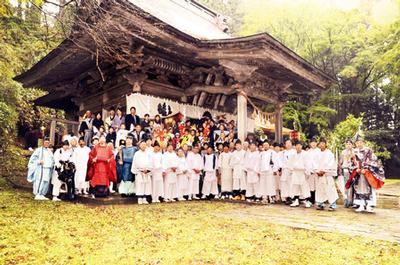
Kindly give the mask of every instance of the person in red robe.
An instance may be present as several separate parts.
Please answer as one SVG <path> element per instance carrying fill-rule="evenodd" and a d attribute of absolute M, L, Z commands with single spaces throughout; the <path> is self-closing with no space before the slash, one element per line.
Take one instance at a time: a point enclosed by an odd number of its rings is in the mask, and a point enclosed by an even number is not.
<path fill-rule="evenodd" d="M 117 178 L 116 171 L 116 163 L 113 152 L 112 147 L 107 145 L 105 136 L 101 136 L 99 139 L 99 143 L 93 148 L 89 155 L 88 168 L 88 178 L 92 192 L 95 197 L 105 197 L 109 195 L 109 190 L 110 182 L 116 182 Z"/>

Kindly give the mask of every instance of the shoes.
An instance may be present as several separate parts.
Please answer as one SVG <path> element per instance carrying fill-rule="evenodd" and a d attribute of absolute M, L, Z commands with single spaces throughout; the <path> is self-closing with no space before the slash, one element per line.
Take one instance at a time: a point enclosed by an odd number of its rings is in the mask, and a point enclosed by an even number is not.
<path fill-rule="evenodd" d="M 312 206 L 311 202 L 310 202 L 306 200 L 305 202 L 304 200 L 305 208 L 310 208 Z"/>
<path fill-rule="evenodd" d="M 142 198 L 138 198 L 138 203 L 139 205 L 143 204 L 143 199 Z"/>
<path fill-rule="evenodd" d="M 292 204 L 291 202 L 290 207 L 298 207 L 300 204 L 298 199 L 296 199 Z"/>
<path fill-rule="evenodd" d="M 369 205 L 367 205 L 366 208 L 366 212 L 370 213 L 374 213 L 374 208 Z"/>
<path fill-rule="evenodd" d="M 178 198 L 178 201 L 185 201 L 185 199 L 181 197 L 182 198 Z"/>
<path fill-rule="evenodd" d="M 246 199 L 245 195 L 241 195 L 241 200 L 243 201 L 247 200 Z"/>
<path fill-rule="evenodd" d="M 322 205 L 317 205 L 316 210 L 324 210 L 324 206 Z"/>
<path fill-rule="evenodd" d="M 330 206 L 328 209 L 328 211 L 335 211 L 336 209 L 335 208 Z"/>
<path fill-rule="evenodd" d="M 225 200 L 225 195 L 223 195 L 219 198 L 222 200 Z"/>
<path fill-rule="evenodd" d="M 143 198 L 142 200 L 142 204 L 149 204 L 146 199 Z"/>
<path fill-rule="evenodd" d="M 188 201 L 191 201 L 192 199 L 189 195 Z"/>
<path fill-rule="evenodd" d="M 55 201 L 58 202 L 62 200 L 57 197 L 55 195 L 52 199 L 52 201 Z"/>
<path fill-rule="evenodd" d="M 356 209 L 355 212 L 364 212 L 365 209 L 364 206 L 358 206 L 360 207 Z"/>
<path fill-rule="evenodd" d="M 196 196 L 193 196 L 193 199 L 196 200 L 200 200 L 200 198 Z"/>

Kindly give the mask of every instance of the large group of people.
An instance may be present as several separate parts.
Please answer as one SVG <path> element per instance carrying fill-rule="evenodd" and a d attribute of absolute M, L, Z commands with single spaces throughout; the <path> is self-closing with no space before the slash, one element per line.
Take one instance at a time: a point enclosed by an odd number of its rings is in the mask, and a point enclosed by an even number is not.
<path fill-rule="evenodd" d="M 346 140 L 345 148 L 338 161 L 328 147 L 326 138 L 311 138 L 307 146 L 300 141 L 286 140 L 283 144 L 271 143 L 267 140 L 257 139 L 254 134 L 249 134 L 244 141 L 238 140 L 234 121 L 227 121 L 222 117 L 214 121 L 211 114 L 207 112 L 198 120 L 163 119 L 158 115 L 152 118 L 147 114 L 141 119 L 136 113 L 136 109 L 132 107 L 129 114 L 125 116 L 121 108 L 109 110 L 109 116 L 103 121 L 100 113 L 94 115 L 88 110 L 83 117 L 78 136 L 70 134 L 65 136 L 61 147 L 53 153 L 48 137 L 43 139 L 43 146 L 34 151 L 29 162 L 28 181 L 33 182 L 33 192 L 36 200 L 48 200 L 47 196 L 50 186 L 53 201 L 60 201 L 60 190 L 67 194 L 63 199 L 74 199 L 76 194 L 86 194 L 95 198 L 108 196 L 112 193 L 118 193 L 124 197 L 136 196 L 139 204 L 206 199 L 237 200 L 267 204 L 282 203 L 294 207 L 314 207 L 318 210 L 327 209 L 334 212 L 340 191 L 345 200 L 344 207 L 353 207 L 358 212 L 373 212 L 376 205 L 376 189 L 382 188 L 384 177 L 383 168 L 370 148 L 366 147 L 363 139 L 359 135 L 353 140 Z"/>

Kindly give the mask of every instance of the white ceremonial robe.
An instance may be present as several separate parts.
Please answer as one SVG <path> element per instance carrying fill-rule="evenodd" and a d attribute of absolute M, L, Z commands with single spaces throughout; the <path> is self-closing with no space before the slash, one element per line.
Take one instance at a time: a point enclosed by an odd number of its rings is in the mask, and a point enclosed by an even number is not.
<path fill-rule="evenodd" d="M 189 195 L 188 190 L 189 185 L 188 178 L 188 166 L 187 164 L 186 157 L 178 157 L 178 167 L 177 171 L 178 187 L 178 198 L 182 200 L 183 196 Z"/>
<path fill-rule="evenodd" d="M 230 161 L 230 165 L 233 170 L 232 174 L 233 180 L 233 190 L 238 191 L 240 190 L 245 191 L 247 186 L 246 175 L 246 173 L 244 169 L 244 163 L 246 151 L 242 150 L 238 151 L 239 150 L 236 150 L 232 153 Z"/>
<path fill-rule="evenodd" d="M 216 173 L 216 169 L 218 166 L 218 159 L 216 155 L 215 154 L 211 154 L 211 155 L 206 154 L 204 157 L 204 170 L 205 174 L 204 179 L 202 190 L 202 194 L 205 195 L 210 195 L 210 194 L 214 195 L 218 195 L 218 190 Z"/>
<path fill-rule="evenodd" d="M 311 191 L 315 191 L 316 185 L 316 177 L 317 179 L 316 171 L 318 158 L 320 153 L 320 149 L 318 148 L 312 149 L 312 148 L 307 151 L 307 167 L 308 165 L 307 180 L 309 184 L 310 190 Z"/>
<path fill-rule="evenodd" d="M 74 149 L 73 158 L 75 165 L 76 169 L 75 176 L 75 185 L 76 189 L 81 190 L 85 190 L 89 188 L 89 183 L 86 179 L 87 173 L 87 167 L 89 158 L 89 154 L 91 150 L 88 146 L 81 147 L 80 146 Z"/>
<path fill-rule="evenodd" d="M 246 193 L 245 197 L 251 197 L 256 195 L 256 192 L 258 188 L 259 183 L 260 163 L 260 155 L 259 151 L 253 151 L 255 152 L 248 151 L 245 157 L 245 170 L 247 174 L 247 182 L 246 187 L 247 185 Z"/>
<path fill-rule="evenodd" d="M 230 161 L 232 156 L 231 152 L 224 153 L 226 152 L 223 152 L 219 155 L 218 159 L 218 163 L 221 174 L 221 192 L 232 192 L 233 190 L 233 179 L 231 163 Z"/>
<path fill-rule="evenodd" d="M 268 196 L 276 196 L 276 181 L 275 177 L 273 173 L 278 171 L 277 166 L 278 166 L 277 157 L 277 153 L 270 149 L 260 153 L 260 183 L 259 183 L 256 196 L 265 198 Z"/>
<path fill-rule="evenodd" d="M 158 198 L 160 197 L 164 198 L 164 180 L 162 175 L 163 173 L 163 165 L 162 161 L 163 155 L 161 151 L 157 152 L 152 152 L 151 154 L 152 168 L 151 172 L 152 176 L 152 201 L 156 201 L 160 199 Z"/>
<path fill-rule="evenodd" d="M 62 148 L 60 148 L 56 150 L 54 154 L 54 158 L 55 168 L 60 168 L 61 166 L 60 161 L 65 161 L 65 162 L 69 161 L 73 162 L 72 160 L 72 156 L 73 154 L 70 149 L 65 150 Z M 52 179 L 52 183 L 53 187 L 52 194 L 54 196 L 59 196 L 61 187 L 64 182 L 60 181 L 58 177 L 58 173 L 56 169 L 53 172 Z"/>
<path fill-rule="evenodd" d="M 289 167 L 289 163 L 290 157 L 296 153 L 295 149 L 290 149 L 292 150 L 285 150 L 281 152 L 281 163 L 282 173 L 280 179 L 280 183 L 281 197 L 283 201 L 286 198 L 291 198 L 293 195 L 291 193 L 292 178 L 291 173 Z"/>
<path fill-rule="evenodd" d="M 318 156 L 317 162 L 317 166 L 316 171 L 322 171 L 326 172 L 324 176 L 319 177 L 318 175 L 316 178 L 316 202 L 320 204 L 324 203 L 326 200 L 330 204 L 335 203 L 338 198 L 338 195 L 333 177 L 337 175 L 337 164 L 333 154 L 330 150 L 326 149 L 325 151 L 321 151 Z"/>
<path fill-rule="evenodd" d="M 177 172 L 172 171 L 172 168 L 178 168 L 178 157 L 174 151 L 172 152 L 167 152 L 163 154 L 162 163 L 163 161 L 163 171 L 164 171 L 166 175 L 164 179 L 164 187 L 165 199 L 170 200 L 174 200 L 172 199 L 178 198 L 177 175 Z"/>
<path fill-rule="evenodd" d="M 280 169 L 282 168 L 282 161 L 283 155 L 282 157 L 282 152 L 279 151 L 279 152 L 274 151 L 274 157 L 273 155 L 274 163 L 274 177 L 275 181 L 276 195 L 279 195 L 280 193 L 280 178 L 281 178 L 279 170 Z"/>
<path fill-rule="evenodd" d="M 309 184 L 307 180 L 306 176 L 308 172 L 307 153 L 306 151 L 302 151 L 299 153 L 296 151 L 294 155 L 291 156 L 288 162 L 291 175 L 292 184 L 291 188 L 291 192 L 292 196 L 298 196 L 302 199 L 309 198 L 311 196 Z"/>
<path fill-rule="evenodd" d="M 137 196 L 144 196 L 151 195 L 152 191 L 152 187 L 151 172 L 145 173 L 145 171 L 150 171 L 152 168 L 152 161 L 151 157 L 148 152 L 140 150 L 134 154 L 132 165 L 132 169 L 131 171 L 134 175 L 135 173 L 136 193 Z"/>
<path fill-rule="evenodd" d="M 189 195 L 193 195 L 194 196 L 200 193 L 199 189 L 199 185 L 200 175 L 204 167 L 203 163 L 203 159 L 201 155 L 199 153 L 195 154 L 193 152 L 189 152 L 188 156 L 187 157 L 188 169 L 189 189 L 188 191 Z M 199 173 L 194 172 L 196 171 L 200 171 Z"/>

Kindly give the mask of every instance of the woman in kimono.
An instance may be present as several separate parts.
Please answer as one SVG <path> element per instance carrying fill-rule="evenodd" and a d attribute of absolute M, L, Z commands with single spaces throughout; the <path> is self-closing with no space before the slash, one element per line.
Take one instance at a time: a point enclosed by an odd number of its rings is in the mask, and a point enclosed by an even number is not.
<path fill-rule="evenodd" d="M 118 189 L 118 193 L 120 193 L 122 197 L 133 195 L 135 192 L 134 180 L 135 180 L 133 175 L 131 171 L 133 159 L 137 148 L 133 144 L 133 138 L 131 135 L 127 135 L 125 146 L 120 146 L 119 151 L 117 155 L 117 159 L 120 169 L 120 183 Z"/>
<path fill-rule="evenodd" d="M 114 157 L 113 148 L 107 145 L 106 140 L 104 136 L 99 138 L 99 144 L 95 145 L 89 155 L 89 161 L 88 178 L 92 192 L 95 197 L 108 197 L 109 193 L 110 182 L 117 182 L 116 171 L 116 163 Z"/>
<path fill-rule="evenodd" d="M 47 194 L 53 170 L 54 162 L 53 151 L 49 148 L 50 142 L 48 137 L 44 137 L 43 142 L 43 146 L 36 149 L 31 156 L 28 164 L 28 168 L 27 181 L 33 183 L 33 194 L 35 195 L 34 200 L 49 200 L 44 196 Z"/>
<path fill-rule="evenodd" d="M 376 206 L 376 190 L 381 188 L 384 184 L 384 179 L 385 181 L 383 166 L 370 148 L 366 147 L 364 140 L 361 136 L 356 136 L 356 147 L 354 150 L 355 155 L 353 159 L 354 167 L 353 171 L 346 185 L 346 188 L 353 188 L 354 192 L 354 204 L 358 206 L 355 212 L 361 212 L 365 211 L 371 213 L 373 213 Z"/>

